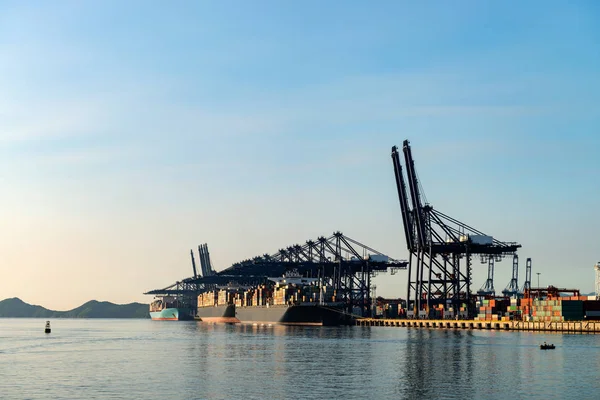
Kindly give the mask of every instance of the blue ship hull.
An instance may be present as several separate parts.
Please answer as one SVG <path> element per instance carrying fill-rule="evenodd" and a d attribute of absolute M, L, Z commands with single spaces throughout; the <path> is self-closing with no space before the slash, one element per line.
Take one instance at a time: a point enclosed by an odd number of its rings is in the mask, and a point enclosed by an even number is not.
<path fill-rule="evenodd" d="M 177 321 L 192 320 L 194 319 L 193 310 L 186 308 L 166 308 L 160 311 L 150 312 L 150 316 L 152 320 L 170 320 Z"/>

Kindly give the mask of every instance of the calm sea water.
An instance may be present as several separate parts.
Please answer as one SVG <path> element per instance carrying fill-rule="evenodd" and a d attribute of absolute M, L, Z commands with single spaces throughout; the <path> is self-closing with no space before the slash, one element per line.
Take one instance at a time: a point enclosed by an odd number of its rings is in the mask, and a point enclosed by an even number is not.
<path fill-rule="evenodd" d="M 502 399 L 511 398 L 554 399 L 600 399 L 600 336 L 502 332 L 430 330 L 384 327 L 352 327 L 330 328 L 238 325 L 212 325 L 200 323 L 139 320 L 52 320 L 52 334 L 43 334 L 44 321 L 39 319 L 0 319 L 0 399 L 238 399 L 243 398 L 300 399 Z M 541 351 L 538 346 L 544 340 L 558 345 L 555 351 Z"/>

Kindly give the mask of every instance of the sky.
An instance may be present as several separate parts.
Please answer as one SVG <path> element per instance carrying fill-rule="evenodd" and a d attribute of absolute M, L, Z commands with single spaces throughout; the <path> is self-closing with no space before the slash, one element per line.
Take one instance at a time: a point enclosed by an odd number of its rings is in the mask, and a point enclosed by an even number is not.
<path fill-rule="evenodd" d="M 526 257 L 533 258 L 533 273 L 540 272 L 540 284 L 594 291 L 594 263 L 600 260 L 600 51 L 600 5 L 596 2 L 381 1 L 376 3 L 357 1 L 86 1 L 0 1 L 0 299 L 14 297 L 52 309 L 67 310 L 93 299 L 122 303 L 152 301 L 142 294 L 192 275 L 189 250 L 207 242 L 217 271 L 235 262 L 339 231 L 399 260 L 408 258 L 390 154 L 391 147 L 409 138 L 421 185 L 431 206 L 500 240 L 520 242 L 521 278 Z M 406 272 L 376 277 L 377 296 L 405 297 Z M 510 282 L 512 259 L 496 264 L 495 287 L 498 293 Z M 478 289 L 485 281 L 488 267 L 475 263 L 473 288 Z"/>

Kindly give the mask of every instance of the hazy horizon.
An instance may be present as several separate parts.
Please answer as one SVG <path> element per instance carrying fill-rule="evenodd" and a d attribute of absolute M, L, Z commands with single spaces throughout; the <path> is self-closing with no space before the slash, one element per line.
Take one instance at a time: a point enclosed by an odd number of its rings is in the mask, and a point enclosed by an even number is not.
<path fill-rule="evenodd" d="M 226 2 L 63 2 L 57 3 L 0 1 L 0 241 L 0 299 L 14 297 L 55 310 L 70 310 L 92 299 L 123 303 L 152 301 L 142 294 L 192 275 L 189 250 L 207 242 L 215 268 L 220 271 L 235 262 L 339 231 L 392 257 L 408 258 L 389 150 L 409 138 L 422 187 L 433 207 L 498 239 L 520 242 L 520 287 L 523 283 L 526 257 L 531 257 L 541 285 L 579 288 L 585 293 L 594 291 L 594 264 L 599 261 L 600 137 L 600 55 L 598 51 L 600 6 L 595 2 L 428 2 L 315 2 L 236 1 Z M 376 277 L 377 296 L 405 297 L 406 272 Z M 496 263 L 495 287 L 497 294 L 509 284 L 512 260 Z M 483 286 L 488 267 L 474 263 L 472 290 Z"/>
<path fill-rule="evenodd" d="M 50 311 L 59 311 L 57 312 L 71 311 L 84 305 L 91 302 L 105 303 L 109 303 L 114 304 L 119 306 L 123 306 L 131 304 L 147 304 L 150 302 L 138 302 L 116 303 L 109 300 L 90 299 L 81 303 L 81 304 L 71 307 L 67 309 L 55 309 L 48 307 L 43 304 L 39 304 L 30 302 L 25 299 L 20 298 L 16 296 L 5 298 L 0 299 L 0 302 L 7 300 L 17 299 L 31 306 L 39 306 L 44 308 Z"/>

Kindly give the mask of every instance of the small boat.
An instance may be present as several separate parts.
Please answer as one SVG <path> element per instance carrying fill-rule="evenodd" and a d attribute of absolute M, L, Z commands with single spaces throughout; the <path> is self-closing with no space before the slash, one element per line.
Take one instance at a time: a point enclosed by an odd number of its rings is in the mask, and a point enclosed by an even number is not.
<path fill-rule="evenodd" d="M 45 329 L 45 333 L 47 334 L 51 333 L 50 321 L 46 321 Z"/>
<path fill-rule="evenodd" d="M 540 349 L 543 350 L 555 349 L 555 345 L 553 344 L 548 344 L 544 342 L 544 344 L 540 345 Z"/>

